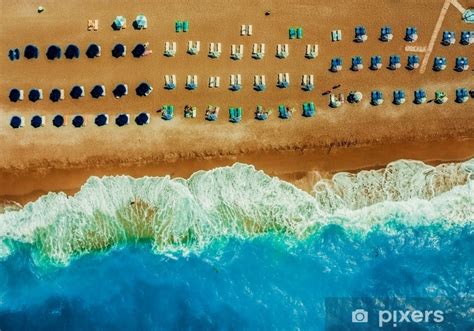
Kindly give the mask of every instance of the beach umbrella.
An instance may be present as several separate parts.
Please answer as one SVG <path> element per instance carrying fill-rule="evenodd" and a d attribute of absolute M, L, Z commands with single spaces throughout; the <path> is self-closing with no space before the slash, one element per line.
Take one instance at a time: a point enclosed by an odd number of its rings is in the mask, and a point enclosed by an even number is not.
<path fill-rule="evenodd" d="M 90 44 L 86 52 L 86 56 L 89 58 L 92 58 L 100 56 L 101 50 L 99 45 L 95 44 Z"/>
<path fill-rule="evenodd" d="M 38 128 L 44 125 L 44 117 L 37 115 L 36 115 L 32 117 L 31 122 L 31 126 L 35 128 Z"/>
<path fill-rule="evenodd" d="M 18 60 L 20 59 L 20 52 L 18 48 L 14 48 L 16 49 L 10 49 L 8 55 L 8 56 L 11 61 Z"/>
<path fill-rule="evenodd" d="M 72 121 L 72 125 L 77 128 L 84 126 L 85 121 L 83 116 L 81 115 L 75 115 Z"/>
<path fill-rule="evenodd" d="M 133 50 L 132 51 L 133 56 L 137 58 L 143 56 L 143 55 L 145 52 L 145 46 L 142 44 L 137 44 Z"/>
<path fill-rule="evenodd" d="M 128 125 L 129 123 L 129 115 L 127 114 L 119 114 L 116 118 L 115 122 L 117 126 L 122 127 L 120 126 Z"/>
<path fill-rule="evenodd" d="M 99 114 L 95 119 L 95 124 L 100 127 L 108 124 L 108 115 L 104 114 Z"/>
<path fill-rule="evenodd" d="M 136 124 L 141 126 L 149 123 L 150 119 L 150 117 L 148 113 L 143 112 L 138 115 L 137 116 L 135 119 Z"/>
<path fill-rule="evenodd" d="M 91 91 L 91 94 L 93 98 L 98 98 L 104 96 L 105 96 L 105 90 L 103 85 L 95 85 Z"/>
<path fill-rule="evenodd" d="M 33 45 L 28 45 L 25 47 L 24 54 L 25 58 L 30 59 L 34 59 L 38 58 L 39 54 L 39 51 L 37 47 Z"/>
<path fill-rule="evenodd" d="M 152 87 L 146 83 L 144 82 L 140 83 L 136 89 L 136 94 L 139 96 L 146 96 L 151 93 L 152 89 Z"/>
<path fill-rule="evenodd" d="M 15 88 L 10 90 L 9 97 L 10 101 L 15 102 L 19 101 L 21 98 L 21 91 Z"/>
<path fill-rule="evenodd" d="M 70 93 L 70 96 L 74 99 L 78 99 L 83 96 L 84 92 L 84 90 L 82 86 L 79 86 L 77 85 L 73 87 Z"/>
<path fill-rule="evenodd" d="M 147 18 L 142 14 L 141 14 L 137 16 L 133 24 L 135 29 L 142 29 L 147 28 Z"/>
<path fill-rule="evenodd" d="M 51 45 L 48 49 L 46 55 L 49 60 L 60 59 L 61 55 L 61 50 L 58 46 L 54 45 Z"/>
<path fill-rule="evenodd" d="M 41 99 L 42 98 L 41 93 L 42 92 L 38 89 L 31 89 L 28 96 L 30 101 L 35 102 Z"/>
<path fill-rule="evenodd" d="M 113 22 L 112 26 L 114 30 L 118 30 L 122 29 L 126 27 L 126 18 L 122 16 L 117 16 Z"/>
<path fill-rule="evenodd" d="M 126 49 L 124 45 L 122 44 L 116 44 L 113 49 L 112 51 L 112 55 L 117 58 L 120 57 L 125 56 Z"/>
<path fill-rule="evenodd" d="M 115 98 L 119 98 L 126 95 L 128 92 L 128 88 L 126 84 L 118 84 L 113 91 L 113 93 Z"/>
<path fill-rule="evenodd" d="M 71 44 L 67 46 L 65 53 L 65 57 L 68 59 L 70 59 L 79 58 L 80 52 L 79 48 L 75 45 Z"/>
<path fill-rule="evenodd" d="M 12 117 L 10 121 L 10 126 L 15 129 L 22 127 L 24 124 L 24 119 L 21 117 L 16 115 Z"/>
<path fill-rule="evenodd" d="M 61 98 L 61 90 L 56 88 L 55 88 L 51 90 L 50 96 L 50 100 L 54 102 L 58 102 Z"/>
<path fill-rule="evenodd" d="M 65 120 L 63 116 L 58 114 L 53 118 L 52 122 L 54 126 L 59 128 L 65 124 Z"/>

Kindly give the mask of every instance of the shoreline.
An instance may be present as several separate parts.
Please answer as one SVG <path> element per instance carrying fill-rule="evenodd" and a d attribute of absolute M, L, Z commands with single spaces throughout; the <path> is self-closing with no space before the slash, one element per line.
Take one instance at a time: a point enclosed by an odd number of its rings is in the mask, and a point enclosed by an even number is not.
<path fill-rule="evenodd" d="M 301 150 L 272 151 L 245 153 L 216 157 L 203 157 L 196 159 L 181 159 L 177 161 L 162 161 L 158 164 L 154 163 L 146 163 L 139 166 L 135 164 L 123 165 L 93 166 L 78 166 L 66 169 L 54 168 L 44 169 L 0 170 L 0 201 L 13 201 L 23 205 L 36 199 L 50 192 L 64 192 L 69 195 L 75 194 L 87 180 L 91 176 L 101 177 L 106 176 L 127 175 L 136 178 L 148 176 L 169 176 L 173 178 L 188 178 L 194 173 L 201 170 L 207 171 L 219 167 L 229 166 L 237 162 L 251 164 L 258 170 L 262 170 L 267 174 L 289 182 L 308 193 L 319 179 L 332 177 L 335 173 L 344 172 L 356 172 L 383 168 L 391 162 L 402 159 L 418 160 L 430 165 L 453 162 L 461 162 L 474 157 L 474 138 L 460 139 L 448 139 L 436 141 L 422 141 L 396 142 L 380 144 L 357 145 L 348 147 L 335 147 L 330 149 L 324 147 Z"/>

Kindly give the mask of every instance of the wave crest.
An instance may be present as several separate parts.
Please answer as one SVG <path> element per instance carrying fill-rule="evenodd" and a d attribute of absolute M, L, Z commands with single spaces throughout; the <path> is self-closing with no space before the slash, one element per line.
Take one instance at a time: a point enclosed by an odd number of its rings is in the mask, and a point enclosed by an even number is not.
<path fill-rule="evenodd" d="M 50 193 L 20 209 L 0 214 L 0 254 L 7 257 L 19 242 L 33 245 L 38 264 L 45 260 L 65 264 L 74 256 L 128 242 L 150 241 L 157 252 L 184 251 L 200 249 L 216 238 L 232 236 L 245 238 L 272 232 L 303 238 L 327 224 L 338 224 L 352 231 L 367 232 L 376 225 L 386 226 L 394 220 L 408 224 L 457 223 L 474 221 L 474 160 L 458 164 L 449 164 L 432 167 L 416 161 L 397 161 L 378 171 L 363 171 L 357 174 L 339 173 L 330 180 L 322 180 L 315 184 L 312 196 L 291 184 L 257 170 L 252 166 L 242 164 L 195 173 L 188 180 L 165 177 L 147 177 L 136 179 L 126 176 L 90 178 L 76 195 L 69 197 L 62 193 Z"/>

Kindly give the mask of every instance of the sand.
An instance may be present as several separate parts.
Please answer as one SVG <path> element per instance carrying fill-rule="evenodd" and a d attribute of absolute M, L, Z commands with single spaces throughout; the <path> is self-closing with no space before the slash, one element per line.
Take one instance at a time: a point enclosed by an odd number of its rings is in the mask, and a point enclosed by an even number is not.
<path fill-rule="evenodd" d="M 251 163 L 271 174 L 293 181 L 306 190 L 310 185 L 305 178 L 316 171 L 322 177 L 341 170 L 381 167 L 396 159 L 409 158 L 435 162 L 467 159 L 474 155 L 474 112 L 472 99 L 462 106 L 453 102 L 456 87 L 474 88 L 472 71 L 458 73 L 453 70 L 455 56 L 467 56 L 472 64 L 472 46 L 441 46 L 439 36 L 431 56 L 447 56 L 448 68 L 442 72 L 434 72 L 430 68 L 423 74 L 405 69 L 370 71 L 368 67 L 371 55 L 381 55 L 386 66 L 390 54 L 398 54 L 406 62 L 404 31 L 409 24 L 418 28 L 419 39 L 414 45 L 427 46 L 444 1 L 363 1 L 360 7 L 348 0 L 332 3 L 317 1 L 201 1 L 192 6 L 185 1 L 164 2 L 158 1 L 41 1 L 46 11 L 38 15 L 36 9 L 40 2 L 1 2 L 0 44 L 5 55 L 9 49 L 33 43 L 40 48 L 40 59 L 11 62 L 4 56 L 0 60 L 0 197 L 26 202 L 45 192 L 63 190 L 72 193 L 91 175 L 119 174 L 188 176 L 194 171 L 239 162 Z M 114 115 L 125 111 L 133 115 L 141 111 L 151 112 L 153 121 L 146 127 L 131 126 L 119 128 L 114 125 L 98 128 L 92 123 L 95 114 L 103 112 Z M 347 104 L 339 109 L 328 108 L 328 97 L 321 94 L 336 84 L 341 84 L 340 93 L 359 89 L 364 95 L 363 101 L 356 105 Z M 278 119 L 275 111 L 269 120 L 260 123 L 252 118 L 257 103 L 275 110 L 280 103 L 297 107 L 298 113 L 288 122 Z M 129 56 L 119 59 L 112 58 L 110 51 L 117 42 L 124 42 L 130 51 L 138 42 L 149 42 L 154 55 L 138 59 Z M 57 44 L 64 48 L 70 43 L 76 43 L 82 50 L 81 59 L 48 61 L 44 55 L 48 45 Z M 46 99 L 53 87 L 62 87 L 68 92 L 75 83 L 86 86 L 86 97 L 79 100 L 66 99 L 58 104 Z M 412 103 L 412 90 L 425 88 L 430 98 L 438 88 L 447 91 L 450 101 L 446 105 Z M 85 115 L 90 125 L 79 130 L 69 126 L 57 129 L 49 123 L 56 113 Z M 43 88 L 45 101 L 11 103 L 7 97 L 12 87 L 24 88 L 26 94 L 31 87 Z M 47 116 L 47 126 L 39 129 L 28 126 L 16 131 L 8 126 L 12 114 L 22 114 L 28 121 L 35 113 Z M 440 30 L 462 31 L 473 28 L 461 21 L 459 11 L 451 5 Z M 219 121 L 212 123 L 203 120 L 203 110 L 207 104 L 221 105 L 222 111 Z M 366 25 L 370 39 L 361 45 L 352 42 L 354 25 Z M 232 106 L 243 106 L 245 116 L 240 124 L 228 123 L 227 109 Z M 241 73 L 244 89 L 235 93 L 226 89 L 230 73 Z M 139 12 L 148 16 L 149 26 L 146 31 L 133 31 L 130 23 Z M 155 111 L 164 104 L 174 104 L 176 117 L 165 123 Z M 150 96 L 140 98 L 132 92 L 141 80 L 149 82 L 155 89 Z M 208 42 L 222 42 L 224 54 L 217 60 L 206 56 Z M 317 115 L 311 119 L 300 116 L 301 103 L 311 100 L 317 105 Z M 299 86 L 302 74 L 315 74 L 316 89 L 305 93 Z M 250 50 L 254 42 L 266 44 L 267 54 L 263 60 L 250 59 Z M 265 74 L 268 86 L 266 92 L 257 92 L 251 89 L 254 74 Z M 387 44 L 377 40 L 382 25 L 392 25 L 395 40 Z M 128 17 L 129 28 L 115 32 L 109 27 L 116 14 Z M 116 83 L 128 83 L 130 94 L 119 100 L 113 98 L 111 91 Z M 91 60 L 83 54 L 90 42 L 102 45 L 102 57 Z M 392 91 L 401 88 L 407 92 L 407 103 L 401 106 L 390 104 Z M 370 91 L 380 89 L 387 98 L 382 106 L 374 107 L 369 104 Z M 290 72 L 291 88 L 280 90 L 275 85 L 278 72 Z M 171 59 L 162 55 L 165 41 L 177 41 L 179 54 Z M 245 56 L 240 62 L 229 58 L 232 43 L 244 44 Z M 92 99 L 88 93 L 95 84 L 105 84 L 108 96 L 98 100 Z M 187 40 L 201 40 L 201 53 L 195 57 L 185 54 Z M 170 92 L 163 88 L 165 74 L 177 74 L 179 88 Z M 198 74 L 200 87 L 195 91 L 184 90 L 186 74 Z M 278 60 L 274 55 L 277 43 L 289 43 L 290 57 Z M 361 72 L 349 72 L 351 56 L 363 56 L 365 67 Z M 319 45 L 319 57 L 313 60 L 304 59 L 304 51 L 307 43 Z M 303 26 L 304 40 L 287 40 L 289 26 Z M 337 56 L 343 57 L 344 70 L 336 74 L 329 72 L 330 59 Z M 198 106 L 198 118 L 184 119 L 181 112 L 186 103 Z M 176 18 L 190 21 L 190 32 L 178 34 L 173 31 Z M 221 89 L 207 89 L 207 78 L 212 75 L 221 75 Z M 96 32 L 87 32 L 87 19 L 100 19 L 100 29 Z M 240 24 L 253 24 L 253 37 L 241 37 Z M 344 40 L 336 43 L 330 42 L 330 31 L 341 28 Z M 474 1 L 459 1 L 465 7 L 474 6 Z"/>

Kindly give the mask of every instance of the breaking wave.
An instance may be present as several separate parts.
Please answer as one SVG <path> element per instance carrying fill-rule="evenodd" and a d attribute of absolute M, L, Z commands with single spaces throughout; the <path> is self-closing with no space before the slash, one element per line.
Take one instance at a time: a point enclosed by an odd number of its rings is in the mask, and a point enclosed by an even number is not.
<path fill-rule="evenodd" d="M 151 242 L 155 252 L 165 253 L 197 251 L 205 247 L 217 238 L 251 238 L 264 234 L 275 233 L 301 240 L 330 224 L 339 225 L 351 234 L 364 235 L 373 230 L 396 231 L 398 223 L 405 226 L 428 225 L 447 227 L 474 221 L 474 159 L 466 162 L 446 164 L 433 167 L 417 161 L 397 161 L 380 170 L 362 171 L 357 174 L 339 173 L 330 180 L 322 180 L 316 183 L 310 195 L 291 184 L 257 170 L 252 166 L 238 163 L 232 166 L 197 172 L 187 179 L 164 177 L 146 177 L 137 179 L 126 176 L 89 178 L 78 193 L 70 197 L 63 193 L 50 193 L 18 210 L 7 209 L 0 216 L 0 256 L 5 258 L 21 246 L 28 245 L 33 248 L 35 263 L 51 262 L 66 265 L 73 257 L 125 243 Z"/>

